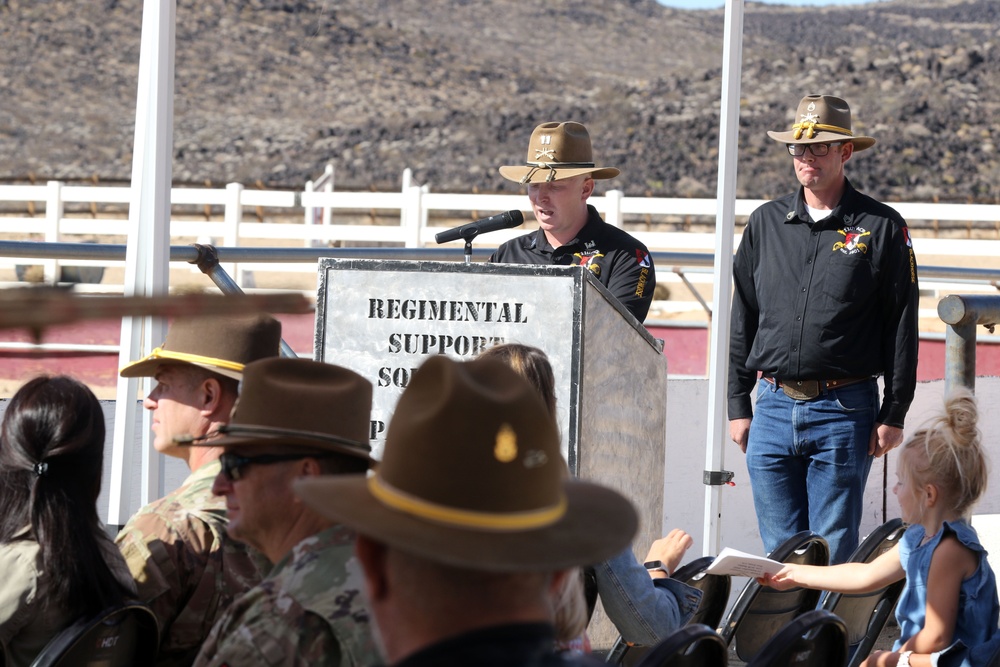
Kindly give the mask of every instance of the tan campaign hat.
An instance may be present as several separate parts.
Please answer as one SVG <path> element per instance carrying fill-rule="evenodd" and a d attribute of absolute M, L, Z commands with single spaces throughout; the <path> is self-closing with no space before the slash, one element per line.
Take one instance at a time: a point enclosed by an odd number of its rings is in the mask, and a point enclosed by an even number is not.
<path fill-rule="evenodd" d="M 621 552 L 630 543 L 639 522 L 631 503 L 615 491 L 596 484 L 569 478 L 556 425 L 534 387 L 505 364 L 492 358 L 460 362 L 433 355 L 414 374 L 398 402 L 387 433 L 384 454 L 373 475 L 343 475 L 296 480 L 294 490 L 316 511 L 376 540 L 437 562 L 485 571 L 546 571 L 599 562 Z"/>

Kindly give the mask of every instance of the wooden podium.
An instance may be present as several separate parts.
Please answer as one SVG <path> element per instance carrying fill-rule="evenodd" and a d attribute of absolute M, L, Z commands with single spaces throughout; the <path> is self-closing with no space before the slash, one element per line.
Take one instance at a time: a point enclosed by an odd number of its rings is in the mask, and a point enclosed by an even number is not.
<path fill-rule="evenodd" d="M 508 341 L 540 347 L 550 357 L 556 382 L 557 419 L 562 437 L 562 450 L 573 474 L 617 489 L 635 503 L 641 518 L 640 532 L 634 543 L 640 559 L 662 532 L 667 367 L 661 344 L 584 267 L 348 259 L 320 259 L 314 358 L 353 369 L 372 381 L 374 392 L 370 438 L 375 458 L 381 458 L 385 430 L 399 396 L 413 372 L 430 354 L 444 354 L 457 359 L 470 359 L 488 347 Z M 610 646 L 617 634 L 600 611 L 588 631 L 595 648 Z"/>

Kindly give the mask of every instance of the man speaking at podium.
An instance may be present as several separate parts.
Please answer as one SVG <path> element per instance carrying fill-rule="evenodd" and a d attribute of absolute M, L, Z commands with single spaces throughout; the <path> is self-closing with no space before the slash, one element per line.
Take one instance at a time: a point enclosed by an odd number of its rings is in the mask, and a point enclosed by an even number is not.
<path fill-rule="evenodd" d="M 595 166 L 590 137 L 586 127 L 576 122 L 549 122 L 537 126 L 531 134 L 525 166 L 501 166 L 498 171 L 505 179 L 525 185 L 539 229 L 502 244 L 489 260 L 493 262 L 517 264 L 584 265 L 641 323 L 647 315 L 655 287 L 655 275 L 652 258 L 645 246 L 626 232 L 603 221 L 595 208 L 586 202 L 594 190 L 595 180 L 615 178 L 620 172 L 617 168 Z"/>

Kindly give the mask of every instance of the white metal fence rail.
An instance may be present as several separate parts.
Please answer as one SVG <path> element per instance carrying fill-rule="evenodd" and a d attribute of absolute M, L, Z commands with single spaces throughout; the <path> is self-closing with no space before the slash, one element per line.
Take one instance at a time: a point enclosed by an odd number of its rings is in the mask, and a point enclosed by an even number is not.
<path fill-rule="evenodd" d="M 433 193 L 405 182 L 401 192 L 353 192 L 332 190 L 332 172 L 328 172 L 320 188 L 309 182 L 303 191 L 268 191 L 249 189 L 236 182 L 221 188 L 172 188 L 171 237 L 175 239 L 210 238 L 215 245 L 234 247 L 261 241 L 291 241 L 309 246 L 346 242 L 356 244 L 391 244 L 411 248 L 435 245 L 434 236 L 442 227 L 427 224 L 432 217 L 470 218 L 513 209 L 531 211 L 524 195 Z M 0 185 L 0 204 L 9 214 L 0 216 L 0 235 L 14 235 L 31 240 L 72 242 L 97 237 L 126 236 L 129 224 L 126 217 L 66 216 L 67 205 L 89 204 L 92 212 L 115 205 L 128 206 L 130 187 L 68 185 L 55 180 L 42 185 Z M 627 220 L 649 216 L 714 219 L 717 207 L 714 199 L 630 197 L 614 190 L 590 200 L 609 223 L 621 227 Z M 930 221 L 975 223 L 992 222 L 1000 231 L 1000 206 L 921 203 L 892 204 L 909 222 Z M 1000 257 L 1000 239 L 942 238 L 917 237 L 913 240 L 918 256 L 954 257 L 960 266 L 962 257 Z M 712 233 L 634 230 L 630 231 L 653 251 L 713 252 L 714 241 Z M 267 263 L 224 267 L 241 283 L 244 271 L 313 272 L 312 265 Z M 355 224 L 345 219 L 379 211 L 381 220 L 398 217 L 398 224 Z M 196 219 L 196 214 L 181 215 L 184 206 L 222 209 L 221 219 Z M 500 230 L 477 242 L 491 247 L 522 233 L 524 229 Z M 738 219 L 745 219 L 763 200 L 737 200 L 735 210 Z M 39 258 L 47 281 L 53 281 L 59 270 L 58 261 Z M 25 260 L 0 257 L 0 267 L 9 269 Z M 44 213 L 29 215 L 38 203 L 44 205 Z M 97 261 L 73 260 L 73 265 L 95 265 Z M 247 209 L 265 211 L 264 222 Z M 289 223 L 288 219 L 302 219 L 301 224 Z"/>

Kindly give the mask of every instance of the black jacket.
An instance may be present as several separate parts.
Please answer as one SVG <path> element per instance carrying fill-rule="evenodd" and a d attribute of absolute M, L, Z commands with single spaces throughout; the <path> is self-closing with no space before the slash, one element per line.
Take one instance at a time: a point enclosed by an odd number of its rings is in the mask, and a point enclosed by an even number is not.
<path fill-rule="evenodd" d="M 895 210 L 861 193 L 847 182 L 847 189 L 830 216 L 813 224 L 805 207 L 801 187 L 798 192 L 764 204 L 752 213 L 735 257 L 728 404 L 729 419 L 750 417 L 752 413 L 750 395 L 759 371 L 778 378 L 825 380 L 884 374 L 885 391 L 878 422 L 901 428 L 915 390 L 918 342 L 918 291 L 916 263 L 905 221 Z"/>
<path fill-rule="evenodd" d="M 604 663 L 591 656 L 568 653 L 556 653 L 554 649 L 555 641 L 553 627 L 542 623 L 520 623 L 491 627 L 464 633 L 428 647 L 396 663 L 396 667 L 599 667 Z"/>

